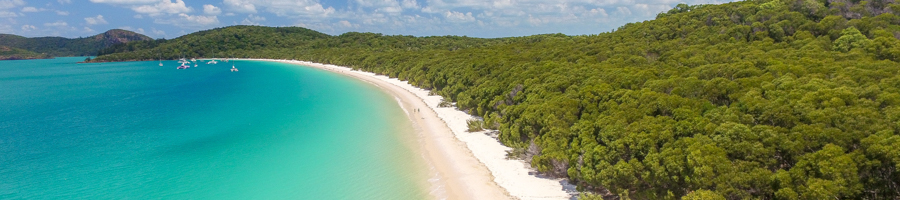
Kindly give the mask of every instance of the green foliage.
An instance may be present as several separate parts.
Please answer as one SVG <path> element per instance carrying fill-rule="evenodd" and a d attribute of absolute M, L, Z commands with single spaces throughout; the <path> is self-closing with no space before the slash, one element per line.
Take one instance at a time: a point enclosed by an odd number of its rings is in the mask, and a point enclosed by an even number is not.
<path fill-rule="evenodd" d="M 438 106 L 439 107 L 452 107 L 453 105 L 453 103 L 445 98 L 443 99 L 442 99 Z"/>
<path fill-rule="evenodd" d="M 514 149 L 510 157 L 526 158 L 534 168 L 550 176 L 568 177 L 582 190 L 629 199 L 895 199 L 900 197 L 900 134 L 900 41 L 900 19 L 889 11 L 897 2 L 773 1 L 762 0 L 703 6 L 681 5 L 651 21 L 627 24 L 613 32 L 582 36 L 555 34 L 489 39 L 450 36 L 436 37 L 388 36 L 370 33 L 347 33 L 333 37 L 302 28 L 230 27 L 200 32 L 167 41 L 129 43 L 107 55 L 97 57 L 96 61 L 169 58 L 219 55 L 262 58 L 295 59 L 346 66 L 398 78 L 444 97 L 443 106 L 453 105 L 484 118 L 484 126 L 500 130 L 499 140 Z M 584 198 L 603 198 L 590 193 Z"/>
<path fill-rule="evenodd" d="M 782 0 L 771 0 L 767 2 L 760 5 L 759 4 L 759 8 L 763 10 L 767 10 L 782 11 L 787 8 L 786 5 L 786 1 Z"/>
<path fill-rule="evenodd" d="M 865 49 L 872 46 L 872 42 L 864 35 L 860 33 L 855 27 L 850 27 L 842 31 L 841 35 L 838 39 L 834 41 L 834 49 L 839 51 L 846 52 L 850 51 L 852 49 Z"/>
<path fill-rule="evenodd" d="M 725 200 L 725 197 L 717 193 L 707 190 L 699 190 L 687 194 L 687 195 L 682 198 L 682 200 Z"/>
<path fill-rule="evenodd" d="M 470 132 L 476 132 L 484 130 L 484 122 L 481 120 L 474 119 L 470 120 L 467 120 L 467 127 L 468 127 L 467 131 Z"/>

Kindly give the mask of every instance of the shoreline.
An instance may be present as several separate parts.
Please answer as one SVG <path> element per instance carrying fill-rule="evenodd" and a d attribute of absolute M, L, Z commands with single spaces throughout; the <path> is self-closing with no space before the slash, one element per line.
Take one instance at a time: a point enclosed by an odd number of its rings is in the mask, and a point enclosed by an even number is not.
<path fill-rule="evenodd" d="M 407 114 L 415 130 L 419 143 L 417 148 L 432 171 L 428 181 L 431 185 L 428 192 L 438 199 L 570 199 L 573 195 L 563 190 L 562 179 L 548 179 L 535 176 L 533 170 L 529 169 L 524 161 L 506 159 L 506 152 L 511 149 L 503 145 L 498 141 L 482 132 L 467 132 L 468 127 L 466 121 L 475 118 L 453 107 L 443 108 L 437 106 L 443 97 L 437 96 L 429 96 L 429 91 L 415 87 L 404 81 L 368 72 L 357 71 L 347 67 L 293 60 L 259 59 L 239 59 L 285 63 L 320 69 L 340 74 L 373 84 L 394 97 Z"/>

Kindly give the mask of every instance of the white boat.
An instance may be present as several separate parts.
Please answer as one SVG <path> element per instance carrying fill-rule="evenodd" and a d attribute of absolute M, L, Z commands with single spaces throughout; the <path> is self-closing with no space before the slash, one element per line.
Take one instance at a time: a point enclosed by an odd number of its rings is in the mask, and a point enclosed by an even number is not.
<path fill-rule="evenodd" d="M 206 63 L 207 64 L 217 64 L 217 61 L 216 60 L 212 60 Z"/>
<path fill-rule="evenodd" d="M 192 57 L 191 62 L 196 62 L 197 61 L 194 57 L 193 59 Z"/>
<path fill-rule="evenodd" d="M 233 65 L 231 69 L 231 72 L 236 72 L 239 70 L 235 68 L 234 63 L 233 61 L 232 63 Z"/>

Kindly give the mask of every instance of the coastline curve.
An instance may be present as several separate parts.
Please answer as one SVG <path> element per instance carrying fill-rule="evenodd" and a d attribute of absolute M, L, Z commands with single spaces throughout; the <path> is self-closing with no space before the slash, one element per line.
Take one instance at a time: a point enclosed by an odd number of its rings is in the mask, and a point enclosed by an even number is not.
<path fill-rule="evenodd" d="M 442 97 L 438 96 L 428 96 L 430 91 L 412 86 L 408 82 L 373 73 L 360 71 L 345 67 L 304 61 L 267 59 L 243 59 L 260 61 L 277 62 L 316 68 L 351 77 L 377 86 L 385 92 L 394 96 L 412 123 L 418 138 L 421 154 L 431 169 L 429 181 L 432 185 L 429 192 L 439 199 L 570 199 L 573 195 L 565 191 L 561 179 L 548 179 L 535 176 L 533 171 L 522 160 L 511 160 L 506 158 L 506 153 L 510 148 L 502 145 L 499 141 L 481 132 L 467 132 L 466 121 L 474 117 L 453 107 L 439 107 Z"/>

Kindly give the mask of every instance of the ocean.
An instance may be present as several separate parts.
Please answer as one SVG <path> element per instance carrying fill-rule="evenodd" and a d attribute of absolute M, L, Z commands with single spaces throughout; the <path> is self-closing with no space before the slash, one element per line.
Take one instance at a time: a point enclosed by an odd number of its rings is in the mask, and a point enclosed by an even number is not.
<path fill-rule="evenodd" d="M 392 96 L 367 83 L 337 74 L 313 68 L 273 62 L 253 61 L 237 61 L 238 72 L 229 72 L 232 62 L 209 65 L 202 62 L 196 67 L 179 70 L 175 61 L 163 61 L 163 68 L 156 61 L 76 64 L 84 56 L 41 60 L 0 61 L 0 199 L 423 199 L 428 197 L 425 165 L 415 148 L 415 137 L 409 121 Z"/>

